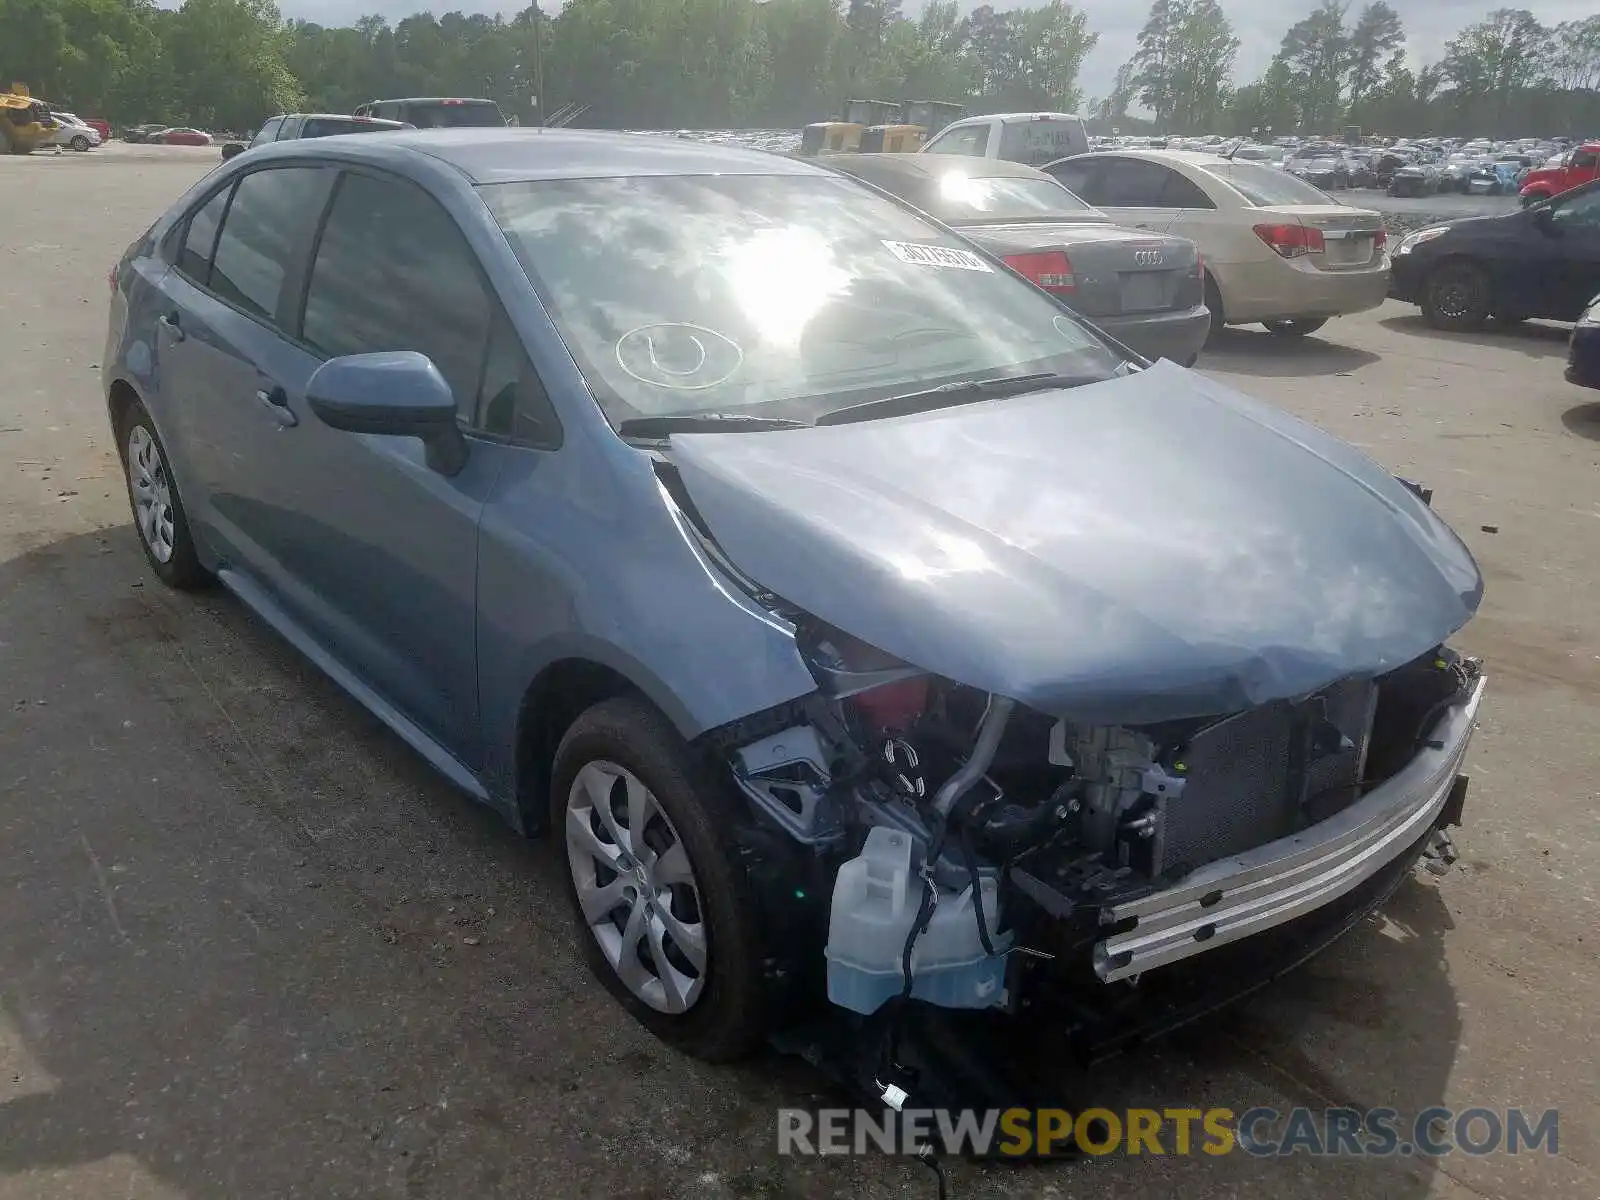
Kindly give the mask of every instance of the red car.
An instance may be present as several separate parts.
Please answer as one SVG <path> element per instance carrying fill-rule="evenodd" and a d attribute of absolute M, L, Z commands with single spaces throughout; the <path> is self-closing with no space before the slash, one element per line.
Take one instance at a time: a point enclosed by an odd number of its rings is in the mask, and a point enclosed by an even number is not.
<path fill-rule="evenodd" d="M 1583 143 L 1565 156 L 1564 165 L 1538 168 L 1527 175 L 1520 190 L 1523 206 L 1527 207 L 1600 177 L 1600 141 Z"/>
<path fill-rule="evenodd" d="M 109 122 L 101 118 L 83 118 L 85 124 L 95 129 L 100 135 L 103 142 L 109 141 L 111 137 L 111 130 Z"/>
<path fill-rule="evenodd" d="M 172 128 L 151 139 L 167 145 L 206 146 L 212 145 L 212 139 L 208 133 L 190 128 Z"/>

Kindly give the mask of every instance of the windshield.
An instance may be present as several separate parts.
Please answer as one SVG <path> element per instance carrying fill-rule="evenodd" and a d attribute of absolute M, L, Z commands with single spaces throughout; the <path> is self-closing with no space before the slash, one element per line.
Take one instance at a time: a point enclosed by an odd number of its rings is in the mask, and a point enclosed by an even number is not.
<path fill-rule="evenodd" d="M 1052 218 L 1076 221 L 1099 219 L 1101 215 L 1053 180 L 1047 178 L 1005 177 L 976 178 L 959 171 L 951 171 L 940 176 L 934 184 L 931 212 L 944 221 L 956 223 L 1022 221 Z"/>
<path fill-rule="evenodd" d="M 1277 168 L 1244 162 L 1230 162 L 1226 164 L 1206 164 L 1203 169 L 1235 188 L 1254 206 L 1337 203 L 1323 191 L 1295 176 Z"/>
<path fill-rule="evenodd" d="M 405 104 L 404 120 L 419 129 L 477 127 L 503 127 L 505 122 L 497 105 L 490 101 L 460 102 L 434 102 Z"/>
<path fill-rule="evenodd" d="M 1124 361 L 1053 300 L 914 213 L 845 179 L 786 175 L 705 175 L 536 181 L 485 186 L 481 191 L 609 420 L 714 412 L 813 420 L 832 410 L 956 381 L 1045 371 L 1108 379 Z"/>
<path fill-rule="evenodd" d="M 347 118 L 312 118 L 305 121 L 301 133 L 302 138 L 313 138 L 348 134 L 378 132 L 393 130 L 396 126 L 374 123 L 363 119 Z"/>

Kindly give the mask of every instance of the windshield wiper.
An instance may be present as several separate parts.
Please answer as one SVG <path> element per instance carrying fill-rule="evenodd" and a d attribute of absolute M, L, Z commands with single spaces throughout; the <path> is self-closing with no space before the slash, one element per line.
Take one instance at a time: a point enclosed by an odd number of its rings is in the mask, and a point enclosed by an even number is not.
<path fill-rule="evenodd" d="M 616 428 L 621 436 L 645 439 L 663 439 L 676 432 L 692 432 L 753 431 L 804 428 L 808 422 L 789 418 L 762 416 L 741 413 L 705 412 L 632 418 L 620 422 Z"/>
<path fill-rule="evenodd" d="M 1045 372 L 983 380 L 961 380 L 928 389 L 898 395 L 832 411 L 818 418 L 815 424 L 822 426 L 928 411 L 967 403 L 973 400 L 1014 396 L 1037 391 L 1074 387 L 1103 381 L 1104 376 L 1087 374 L 1072 376 Z"/>

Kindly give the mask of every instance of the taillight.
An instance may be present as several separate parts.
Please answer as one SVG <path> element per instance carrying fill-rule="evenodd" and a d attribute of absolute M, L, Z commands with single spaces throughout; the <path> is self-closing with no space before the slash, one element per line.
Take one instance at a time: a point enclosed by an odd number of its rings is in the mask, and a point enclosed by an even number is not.
<path fill-rule="evenodd" d="M 1063 250 L 1005 255 L 1003 261 L 1014 270 L 1047 291 L 1058 294 L 1075 292 L 1075 282 L 1072 265 Z"/>
<path fill-rule="evenodd" d="M 1263 224 L 1254 226 L 1254 231 L 1259 238 L 1284 258 L 1292 258 L 1313 253 L 1325 252 L 1325 240 L 1321 231 L 1298 224 Z"/>
<path fill-rule="evenodd" d="M 1385 248 L 1387 241 L 1387 234 L 1386 230 L 1381 229 L 1374 234 L 1374 245 L 1375 249 L 1381 250 Z"/>
<path fill-rule="evenodd" d="M 1204 278 L 1205 270 L 1203 255 L 1197 251 L 1196 256 L 1196 260 L 1194 272 L 1195 275 Z"/>
<path fill-rule="evenodd" d="M 107 279 L 109 292 L 113 294 L 116 292 L 118 279 L 118 266 L 114 264 L 108 273 Z"/>

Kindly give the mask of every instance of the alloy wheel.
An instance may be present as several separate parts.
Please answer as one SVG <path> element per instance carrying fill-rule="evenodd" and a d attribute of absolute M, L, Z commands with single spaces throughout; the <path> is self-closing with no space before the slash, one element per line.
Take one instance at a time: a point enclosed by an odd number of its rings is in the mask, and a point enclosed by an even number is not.
<path fill-rule="evenodd" d="M 170 480 L 166 466 L 155 440 L 142 424 L 135 424 L 129 434 L 127 448 L 127 473 L 140 535 L 154 558 L 161 563 L 171 562 L 175 549 L 174 513 Z"/>
<path fill-rule="evenodd" d="M 655 1011 L 671 1014 L 686 1013 L 699 1000 L 707 980 L 708 950 L 699 885 L 682 838 L 651 790 L 627 768 L 598 758 L 585 764 L 575 775 L 566 800 L 565 834 L 569 867 L 583 918 L 609 964 L 632 995 Z"/>

